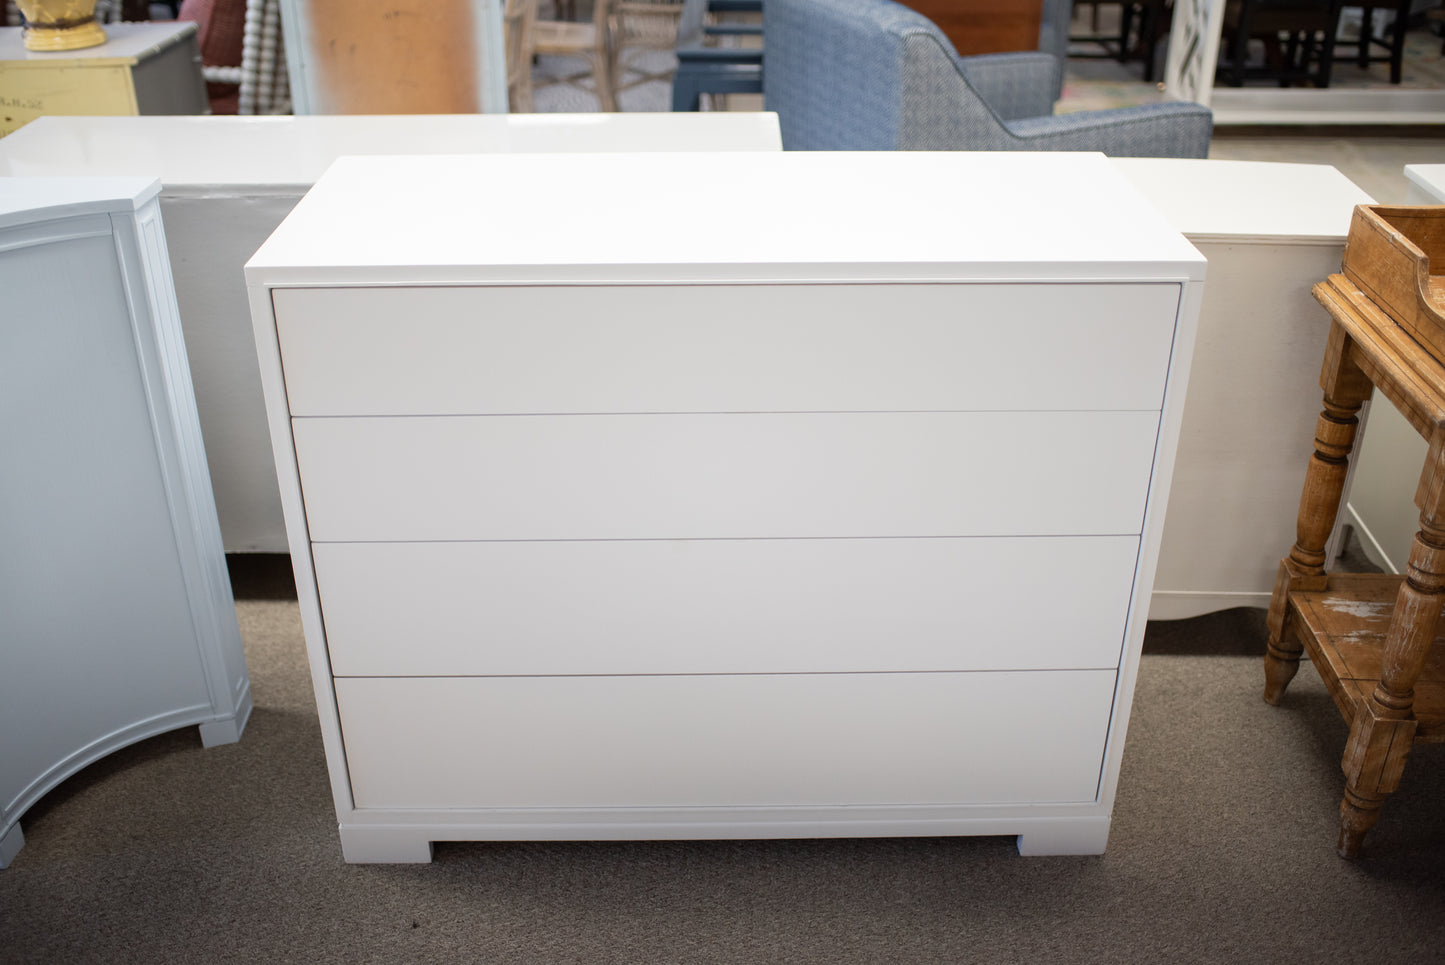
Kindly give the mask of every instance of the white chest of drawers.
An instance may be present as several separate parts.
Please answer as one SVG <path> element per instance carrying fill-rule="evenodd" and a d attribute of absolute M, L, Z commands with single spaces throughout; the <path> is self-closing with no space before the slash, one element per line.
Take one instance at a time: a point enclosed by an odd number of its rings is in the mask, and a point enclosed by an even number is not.
<path fill-rule="evenodd" d="M 1204 263 L 1097 155 L 704 155 L 343 159 L 322 179 L 247 266 L 261 367 L 344 852 L 348 861 L 426 861 L 434 840 L 958 834 L 1017 834 L 1023 853 L 1099 853 L 1105 845 L 1164 510 Z M 747 185 L 742 205 L 719 184 Z"/>

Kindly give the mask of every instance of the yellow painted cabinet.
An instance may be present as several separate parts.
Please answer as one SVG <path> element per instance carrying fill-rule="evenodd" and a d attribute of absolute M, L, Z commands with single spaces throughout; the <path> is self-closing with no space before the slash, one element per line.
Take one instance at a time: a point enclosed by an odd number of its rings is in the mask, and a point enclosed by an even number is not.
<path fill-rule="evenodd" d="M 60 52 L 38 52 L 25 49 L 21 28 L 0 28 L 0 137 L 43 115 L 203 114 L 208 110 L 195 24 L 187 22 L 106 24 L 107 43 L 92 48 Z"/>

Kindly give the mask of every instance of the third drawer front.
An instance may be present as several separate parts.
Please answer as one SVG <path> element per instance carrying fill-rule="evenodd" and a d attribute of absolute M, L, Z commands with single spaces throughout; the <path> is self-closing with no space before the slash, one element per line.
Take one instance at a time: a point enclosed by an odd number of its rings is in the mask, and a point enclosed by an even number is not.
<path fill-rule="evenodd" d="M 1138 536 L 1049 538 L 603 541 L 314 544 L 313 553 L 333 672 L 341 676 L 760 673 L 1113 668 L 1119 660 L 1135 570 Z"/>
<path fill-rule="evenodd" d="M 316 541 L 398 541 L 530 539 L 635 539 L 1137 534 L 1141 531 L 1158 423 L 1157 411 L 1093 412 L 776 413 L 691 415 L 320 418 L 292 420 L 311 540 Z"/>
<path fill-rule="evenodd" d="M 1115 686 L 1115 671 L 1096 670 L 981 674 L 832 674 L 574 677 L 340 678 L 336 692 L 355 806 L 362 808 L 477 808 L 1004 804 L 1091 802 L 1096 799 Z"/>

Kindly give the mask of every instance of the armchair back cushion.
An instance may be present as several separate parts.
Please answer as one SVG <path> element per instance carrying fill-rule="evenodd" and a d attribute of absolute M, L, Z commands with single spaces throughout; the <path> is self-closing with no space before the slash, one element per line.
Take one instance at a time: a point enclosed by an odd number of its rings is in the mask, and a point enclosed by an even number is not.
<path fill-rule="evenodd" d="M 1186 103 L 1159 103 L 1119 109 L 1053 115 L 1063 63 L 1051 54 L 1037 51 L 960 57 L 940 30 L 924 16 L 891 0 L 767 0 L 763 7 L 765 39 L 763 79 L 765 108 L 778 114 L 785 150 L 1050 150 L 1099 151 L 1116 156 L 1206 157 L 1213 118 L 1207 107 Z"/>

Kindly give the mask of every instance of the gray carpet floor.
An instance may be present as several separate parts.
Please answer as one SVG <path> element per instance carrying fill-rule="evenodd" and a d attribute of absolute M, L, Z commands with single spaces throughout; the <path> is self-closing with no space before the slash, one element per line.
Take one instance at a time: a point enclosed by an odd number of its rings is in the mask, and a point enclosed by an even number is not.
<path fill-rule="evenodd" d="M 0 879 L 0 962 L 166 962 L 871 963 L 880 962 L 1436 962 L 1445 954 L 1445 758 L 1440 747 L 1420 747 L 1359 860 L 1347 863 L 1333 853 L 1345 729 L 1315 671 L 1305 666 L 1280 709 L 1260 700 L 1263 614 L 1247 609 L 1151 627 L 1123 764 L 1111 838 L 1105 856 L 1021 858 L 1008 838 L 596 843 L 439 843 L 431 866 L 347 866 L 341 861 L 296 603 L 287 596 L 286 573 L 240 574 L 238 604 L 257 706 L 239 744 L 203 750 L 193 728 L 144 741 L 92 766 L 43 799 L 22 821 L 28 844 Z"/>

